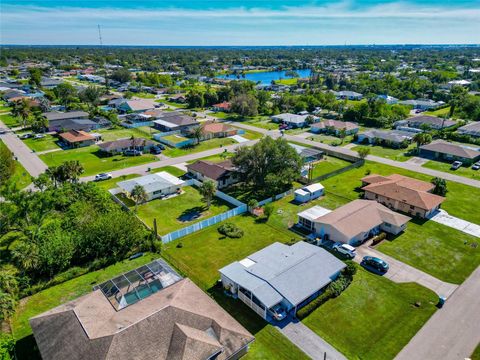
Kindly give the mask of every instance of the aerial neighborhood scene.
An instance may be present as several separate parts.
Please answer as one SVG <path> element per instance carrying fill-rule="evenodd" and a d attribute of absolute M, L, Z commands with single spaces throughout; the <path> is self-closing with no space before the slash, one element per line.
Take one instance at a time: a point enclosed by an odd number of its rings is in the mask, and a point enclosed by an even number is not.
<path fill-rule="evenodd" d="M 480 360 L 480 4 L 477 0 L 445 1 L 294 1 L 156 2 L 141 0 L 137 2 L 4 0 L 0 7 L 0 360 L 229 360 L 304 360 Z"/>

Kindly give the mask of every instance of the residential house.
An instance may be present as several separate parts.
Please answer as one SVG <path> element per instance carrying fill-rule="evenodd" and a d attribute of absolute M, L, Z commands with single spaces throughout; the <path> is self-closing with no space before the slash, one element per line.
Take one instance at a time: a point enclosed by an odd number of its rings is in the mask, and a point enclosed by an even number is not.
<path fill-rule="evenodd" d="M 250 255 L 242 260 L 234 262 L 220 269 L 221 279 L 224 288 L 243 302 L 264 319 L 270 321 L 272 317 L 272 308 L 279 306 L 287 312 L 294 314 L 300 309 L 322 293 L 326 286 L 338 277 L 345 264 L 322 248 L 301 241 L 290 246 L 276 242 Z"/>
<path fill-rule="evenodd" d="M 359 143 L 379 144 L 386 145 L 393 147 L 401 147 L 405 142 L 409 143 L 413 140 L 414 133 L 406 131 L 396 130 L 369 130 L 359 134 L 357 139 Z"/>
<path fill-rule="evenodd" d="M 89 131 L 100 128 L 100 125 L 90 120 L 88 112 L 78 111 L 72 111 L 68 112 L 46 112 L 42 114 L 45 116 L 49 123 L 48 128 L 49 131 L 61 132 L 62 131 L 76 130 Z"/>
<path fill-rule="evenodd" d="M 147 195 L 147 201 L 149 201 L 177 193 L 179 193 L 182 186 L 184 186 L 185 182 L 167 172 L 163 171 L 157 173 L 151 174 L 137 178 L 120 182 L 117 185 L 126 195 L 130 197 L 133 189 L 138 185 L 144 188 Z"/>
<path fill-rule="evenodd" d="M 294 193 L 294 200 L 299 203 L 305 203 L 320 197 L 324 195 L 324 187 L 322 184 L 318 183 L 314 183 L 299 189 L 295 190 Z"/>
<path fill-rule="evenodd" d="M 214 138 L 220 138 L 232 136 L 236 135 L 239 130 L 227 124 L 221 123 L 211 122 L 213 123 L 206 123 L 201 125 L 202 129 L 202 134 L 203 140 Z"/>
<path fill-rule="evenodd" d="M 125 100 L 117 106 L 117 109 L 123 112 L 129 112 L 138 113 L 154 109 L 154 108 L 159 105 L 153 100 L 149 99 L 134 99 L 130 100 Z"/>
<path fill-rule="evenodd" d="M 383 100 L 388 104 L 390 105 L 397 104 L 399 101 L 400 100 L 396 98 L 388 95 L 377 95 L 376 99 Z"/>
<path fill-rule="evenodd" d="M 399 104 L 413 107 L 413 109 L 422 110 L 422 111 L 435 109 L 445 104 L 444 102 L 436 102 L 432 100 L 426 99 L 420 99 L 416 100 L 410 100 L 400 101 Z"/>
<path fill-rule="evenodd" d="M 323 120 L 319 122 L 311 125 L 310 131 L 314 133 L 322 133 L 333 134 L 338 136 L 344 128 L 346 135 L 352 135 L 358 132 L 359 128 L 357 124 L 351 122 L 347 122 L 335 120 Z"/>
<path fill-rule="evenodd" d="M 465 135 L 476 137 L 480 137 L 480 121 L 476 121 L 478 122 L 472 122 L 459 128 L 458 129 L 458 133 Z"/>
<path fill-rule="evenodd" d="M 157 120 L 153 120 L 154 127 L 159 130 L 167 132 L 180 130 L 178 131 L 186 132 L 194 127 L 199 126 L 199 123 L 192 117 L 176 110 L 171 112 L 164 112 L 161 114 L 157 115 Z"/>
<path fill-rule="evenodd" d="M 40 84 L 42 88 L 49 89 L 49 90 L 53 89 L 64 82 L 62 81 L 64 80 L 58 79 L 44 77 L 42 77 Z"/>
<path fill-rule="evenodd" d="M 67 147 L 74 148 L 88 146 L 95 144 L 96 138 L 92 135 L 86 132 L 79 130 L 70 130 L 70 131 L 62 133 L 58 135 L 61 140 Z"/>
<path fill-rule="evenodd" d="M 350 100 L 361 100 L 363 97 L 364 96 L 360 93 L 352 91 L 337 91 L 339 92 L 334 91 L 333 92 L 337 99 Z"/>
<path fill-rule="evenodd" d="M 358 199 L 348 203 L 332 211 L 318 206 L 308 209 L 297 214 L 299 219 L 298 225 L 308 230 L 312 231 L 313 235 L 318 238 L 320 242 L 328 240 L 336 242 L 340 242 L 354 246 L 358 246 L 370 238 L 378 234 L 382 231 L 396 235 L 405 230 L 409 217 L 395 212 L 375 201 Z"/>
<path fill-rule="evenodd" d="M 311 163 L 319 160 L 323 157 L 324 153 L 323 151 L 315 148 L 310 148 L 298 145 L 293 143 L 289 143 L 290 146 L 294 148 L 297 153 L 301 156 L 304 161 L 304 163 Z"/>
<path fill-rule="evenodd" d="M 451 143 L 441 140 L 437 140 L 432 143 L 420 146 L 420 156 L 437 160 L 442 160 L 450 162 L 453 161 L 460 161 L 467 165 L 480 160 L 480 151 L 472 148 Z"/>
<path fill-rule="evenodd" d="M 168 101 L 174 102 L 176 103 L 180 103 L 182 104 L 186 102 L 186 98 L 185 94 L 175 94 L 168 97 Z"/>
<path fill-rule="evenodd" d="M 301 128 L 307 126 L 307 120 L 306 120 L 309 115 L 302 115 L 287 113 L 284 113 L 280 114 L 271 116 L 272 121 L 278 123 L 282 123 L 287 125 L 293 128 Z M 318 121 L 319 119 L 315 117 L 314 118 L 314 122 Z"/>
<path fill-rule="evenodd" d="M 31 318 L 30 323 L 41 357 L 45 360 L 104 360 L 157 359 L 162 360 L 177 359 L 200 360 L 210 359 L 225 360 L 230 359 L 235 360 L 246 354 L 250 345 L 254 340 L 253 336 L 219 305 L 188 278 L 183 278 L 162 260 L 158 259 L 94 287 L 92 292 Z"/>
<path fill-rule="evenodd" d="M 230 112 L 231 108 L 231 106 L 229 102 L 224 101 L 224 102 L 212 105 L 212 110 L 216 112 L 226 112 L 226 113 Z"/>
<path fill-rule="evenodd" d="M 437 212 L 445 198 L 431 193 L 435 186 L 431 183 L 396 174 L 384 176 L 373 174 L 361 179 L 363 184 L 364 198 L 370 200 L 374 200 L 384 205 L 393 210 L 403 212 L 415 217 L 426 218 Z"/>
<path fill-rule="evenodd" d="M 217 183 L 217 188 L 220 189 L 229 186 L 238 182 L 239 178 L 236 169 L 231 160 L 227 160 L 220 162 L 215 162 L 204 160 L 199 160 L 194 163 L 186 165 L 189 174 L 193 177 L 200 181 L 203 181 L 207 179 L 212 180 Z"/>
<path fill-rule="evenodd" d="M 142 138 L 133 138 L 131 139 L 127 138 L 125 139 L 121 139 L 102 143 L 98 145 L 100 150 L 111 155 L 120 154 L 127 150 L 138 150 L 144 152 L 149 152 L 152 147 L 155 146 L 155 143 L 149 140 Z"/>
<path fill-rule="evenodd" d="M 401 126 L 404 127 L 406 126 L 418 129 L 422 129 L 423 127 L 427 126 L 432 129 L 438 130 L 442 129 L 449 128 L 456 125 L 456 121 L 448 120 L 434 116 L 421 115 L 419 116 L 415 116 L 407 119 L 395 122 L 394 126 L 397 127 Z"/>

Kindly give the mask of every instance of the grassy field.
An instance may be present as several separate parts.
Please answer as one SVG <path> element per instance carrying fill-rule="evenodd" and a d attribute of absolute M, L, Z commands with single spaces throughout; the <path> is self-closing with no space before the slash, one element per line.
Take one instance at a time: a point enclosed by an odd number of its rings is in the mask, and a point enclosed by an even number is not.
<path fill-rule="evenodd" d="M 451 164 L 443 162 L 437 161 L 429 161 L 422 166 L 424 167 L 440 171 L 451 173 L 457 175 L 474 179 L 480 180 L 480 170 L 474 170 L 470 167 L 463 166 L 456 170 L 451 170 Z"/>
<path fill-rule="evenodd" d="M 369 146 L 361 145 L 353 147 L 352 150 L 355 151 L 359 150 L 361 148 L 366 148 L 370 149 L 370 154 L 373 155 L 382 157 L 397 161 L 406 161 L 412 156 L 407 154 L 417 146 L 413 144 L 406 149 L 395 149 L 386 147 L 378 146 Z"/>
<path fill-rule="evenodd" d="M 172 135 L 168 135 L 163 137 L 163 139 L 164 139 L 171 142 L 175 144 L 185 141 L 189 140 L 189 139 L 180 135 L 174 134 Z"/>
<path fill-rule="evenodd" d="M 83 176 L 93 175 L 103 172 L 107 172 L 121 169 L 156 161 L 158 161 L 158 158 L 149 154 L 138 156 L 127 157 L 122 155 L 108 156 L 104 156 L 99 150 L 98 146 L 90 146 L 87 147 L 63 151 L 54 152 L 40 155 L 40 158 L 49 166 L 57 166 L 62 164 L 63 162 L 71 160 L 78 160 L 83 166 L 85 171 Z"/>
<path fill-rule="evenodd" d="M 426 181 L 429 181 L 433 178 L 430 176 L 386 165 L 367 161 L 363 167 L 351 170 L 341 174 L 322 181 L 328 193 L 332 193 L 352 200 L 359 198 L 360 193 L 357 188 L 361 186 L 361 178 L 367 175 L 368 173 L 373 174 L 388 175 L 396 173 Z M 447 183 L 448 190 L 447 199 L 442 205 L 442 208 L 449 212 L 451 215 L 456 216 L 475 223 L 480 224 L 480 212 L 477 208 L 477 204 L 470 199 L 480 197 L 480 189 L 449 181 Z"/>
<path fill-rule="evenodd" d="M 285 85 L 296 85 L 298 81 L 298 78 L 287 78 L 289 79 L 284 79 L 276 80 L 275 82 L 276 84 Z"/>
<path fill-rule="evenodd" d="M 146 127 L 132 128 L 125 128 L 105 129 L 101 129 L 94 131 L 103 135 L 101 136 L 105 142 L 125 138 L 130 138 L 133 136 L 139 138 L 151 139 L 153 134 L 159 131 L 145 126 Z"/>
<path fill-rule="evenodd" d="M 59 145 L 57 143 L 58 139 L 55 137 L 49 134 L 45 134 L 45 138 L 34 139 L 36 138 L 31 138 L 23 140 L 24 143 L 31 149 L 36 152 L 38 152 L 57 149 L 61 149 Z"/>
<path fill-rule="evenodd" d="M 341 352 L 349 359 L 391 360 L 408 342 L 436 310 L 435 305 L 437 298 L 436 294 L 414 283 L 398 284 L 386 279 L 359 269 L 351 285 L 340 296 L 325 303 L 303 320 L 306 325 Z M 414 306 L 416 302 L 420 303 L 419 307 Z"/>
<path fill-rule="evenodd" d="M 1 115 L 0 116 L 0 121 L 3 122 L 6 126 L 11 128 L 14 127 L 20 126 L 20 120 L 17 118 L 9 114 L 3 114 Z"/>
<path fill-rule="evenodd" d="M 255 336 L 256 340 L 252 345 L 246 359 L 307 359 L 306 355 L 297 348 L 276 329 L 267 323 L 241 302 L 224 296 L 222 291 L 214 287 L 219 275 L 218 270 L 236 260 L 240 260 L 252 253 L 276 241 L 286 243 L 300 239 L 288 231 L 281 231 L 264 223 L 255 221 L 253 217 L 245 215 L 232 218 L 226 221 L 235 224 L 244 231 L 244 236 L 239 239 L 227 238 L 217 232 L 218 225 L 206 229 L 165 245 L 163 249 L 166 258 L 183 273 L 193 280 L 199 286 L 210 293 L 219 304 L 223 307 Z"/>
<path fill-rule="evenodd" d="M 331 145 L 335 145 L 340 146 L 345 145 L 349 143 L 353 140 L 353 136 L 351 135 L 346 136 L 343 141 L 343 144 L 341 144 L 341 139 L 337 137 L 331 135 L 321 134 L 315 134 L 308 138 L 308 140 L 315 141 L 326 144 Z"/>
<path fill-rule="evenodd" d="M 119 262 L 104 269 L 92 272 L 49 288 L 24 299 L 20 301 L 15 313 L 11 320 L 12 335 L 18 341 L 16 350 L 18 359 L 25 360 L 29 360 L 40 357 L 35 357 L 39 353 L 32 353 L 34 345 L 34 341 L 28 319 L 55 307 L 63 303 L 74 299 L 91 291 L 93 286 L 117 275 L 147 263 L 160 256 L 151 253 L 134 260 L 124 260 Z"/>
<path fill-rule="evenodd" d="M 351 165 L 351 163 L 347 161 L 341 159 L 326 155 L 322 160 L 318 162 L 314 165 L 312 175 L 312 180 L 318 177 L 329 173 L 344 167 Z"/>
<path fill-rule="evenodd" d="M 218 198 L 214 198 L 208 210 L 199 192 L 195 187 L 188 186 L 181 189 L 185 192 L 182 194 L 166 200 L 156 199 L 138 206 L 137 214 L 148 226 L 153 227 L 153 222 L 156 217 L 159 234 L 165 234 L 192 224 L 215 215 L 228 211 L 232 207 L 228 203 Z M 121 199 L 134 210 L 134 203 L 123 198 Z"/>
<path fill-rule="evenodd" d="M 412 266 L 428 273 L 444 281 L 459 284 L 463 282 L 470 274 L 474 270 L 480 265 L 480 256 L 479 239 L 441 224 L 436 223 L 432 221 L 423 222 L 423 221 L 412 220 L 407 225 L 406 231 L 393 239 L 389 241 L 384 241 L 376 248 L 380 251 Z"/>
<path fill-rule="evenodd" d="M 428 115 L 440 117 L 443 116 L 448 115 L 450 111 L 450 107 L 446 107 L 438 110 L 430 111 L 423 112 L 422 115 Z"/>
<path fill-rule="evenodd" d="M 29 173 L 28 173 L 20 162 L 16 161 L 15 162 L 15 170 L 11 178 L 10 177 L 10 182 L 15 183 L 17 187 L 17 188 L 22 189 L 31 184 L 31 177 Z M 0 139 L 0 147 L 6 147 L 6 146 Z"/>
<path fill-rule="evenodd" d="M 229 138 L 216 138 L 204 141 L 203 141 L 196 145 L 191 147 L 187 147 L 179 149 L 180 148 L 168 148 L 162 153 L 169 157 L 177 157 L 190 154 L 208 150 L 225 146 L 226 146 L 238 143 L 236 140 Z"/>

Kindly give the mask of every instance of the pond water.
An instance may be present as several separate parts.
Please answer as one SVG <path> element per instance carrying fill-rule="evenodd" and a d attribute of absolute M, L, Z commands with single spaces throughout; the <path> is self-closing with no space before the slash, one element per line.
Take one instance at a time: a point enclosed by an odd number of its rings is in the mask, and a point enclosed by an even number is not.
<path fill-rule="evenodd" d="M 270 85 L 273 80 L 277 80 L 290 78 L 292 77 L 286 76 L 286 71 L 269 71 L 265 72 L 246 73 L 244 77 L 241 74 L 239 78 L 237 78 L 237 75 L 230 74 L 228 75 L 220 75 L 216 78 L 229 79 L 244 79 L 249 80 L 255 82 L 259 82 L 263 85 Z M 311 73 L 311 69 L 299 69 L 294 71 L 298 73 L 300 78 L 305 78 L 309 77 Z"/>

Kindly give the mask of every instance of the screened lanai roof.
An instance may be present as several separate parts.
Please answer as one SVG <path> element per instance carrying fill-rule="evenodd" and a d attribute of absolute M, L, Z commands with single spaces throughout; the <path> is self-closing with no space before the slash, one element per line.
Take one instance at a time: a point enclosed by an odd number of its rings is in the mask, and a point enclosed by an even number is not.
<path fill-rule="evenodd" d="M 163 260 L 157 259 L 145 265 L 115 277 L 101 284 L 94 286 L 94 290 L 100 289 L 117 311 L 137 302 L 179 281 L 183 278 L 177 273 Z"/>

